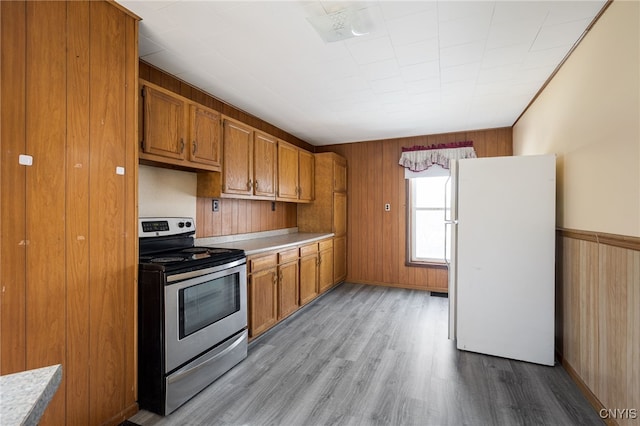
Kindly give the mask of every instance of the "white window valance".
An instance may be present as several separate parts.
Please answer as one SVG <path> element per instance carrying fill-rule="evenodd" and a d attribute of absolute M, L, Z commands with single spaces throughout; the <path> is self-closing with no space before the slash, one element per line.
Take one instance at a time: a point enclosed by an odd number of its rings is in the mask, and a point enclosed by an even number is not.
<path fill-rule="evenodd" d="M 415 146 L 408 148 L 402 148 L 403 152 L 399 161 L 399 165 L 408 169 L 413 172 L 418 172 L 426 170 L 434 164 L 437 164 L 446 169 L 450 169 L 450 162 L 452 159 L 477 158 L 472 141 L 465 141 L 463 142 L 456 142 L 444 144 L 433 145 L 429 147 L 421 146 Z"/>

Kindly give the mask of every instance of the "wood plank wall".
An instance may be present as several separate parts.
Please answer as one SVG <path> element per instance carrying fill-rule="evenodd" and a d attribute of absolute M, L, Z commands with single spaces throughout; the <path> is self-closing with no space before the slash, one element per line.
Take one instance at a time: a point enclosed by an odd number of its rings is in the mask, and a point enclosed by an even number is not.
<path fill-rule="evenodd" d="M 2 295 L 0 314 L 1 332 L 0 375 L 58 364 L 63 366 L 62 382 L 38 424 L 118 424 L 138 410 L 136 399 L 136 335 L 137 219 L 137 183 L 136 104 L 138 20 L 111 1 L 82 1 L 56 2 L 14 1 L 0 3 L 0 52 L 2 105 L 0 119 L 2 141 L 0 155 L 2 175 L 0 192 L 2 237 L 0 262 Z M 18 164 L 18 154 L 33 155 L 33 166 L 25 167 Z M 126 168 L 125 176 L 114 174 L 117 165 Z"/>
<path fill-rule="evenodd" d="M 271 210 L 271 201 L 220 199 L 220 208 L 218 212 L 213 212 L 211 207 L 212 199 L 208 198 L 198 197 L 196 219 L 198 226 L 196 238 L 211 237 L 288 228 L 297 226 L 297 206 L 291 203 L 276 202 L 275 212 Z M 314 152 L 313 146 L 275 126 L 222 101 L 207 93 L 141 60 L 139 64 L 139 77 L 218 111 L 227 116 L 231 117 L 269 134 L 306 150 Z"/>
<path fill-rule="evenodd" d="M 507 128 L 491 129 L 371 141 L 317 147 L 317 152 L 332 151 L 346 157 L 348 164 L 348 240 L 347 246 L 348 270 L 347 281 L 352 282 L 447 292 L 447 270 L 442 267 L 410 267 L 405 265 L 406 241 L 406 185 L 403 168 L 398 165 L 402 147 L 471 140 L 479 157 L 502 156 L 512 155 L 512 128 Z M 391 203 L 391 212 L 384 212 L 384 203 Z"/>
<path fill-rule="evenodd" d="M 580 386 L 597 409 L 636 409 L 636 415 L 640 417 L 640 345 L 640 238 L 636 238 L 570 230 L 559 230 L 557 239 L 558 267 L 556 291 L 556 347 L 560 354 L 563 365 Z M 607 420 L 623 425 L 637 424 L 638 420 L 631 418 L 628 413 Z"/>
<path fill-rule="evenodd" d="M 220 207 L 218 212 L 212 212 L 212 198 L 197 197 L 197 203 L 196 220 L 198 224 L 197 237 L 212 237 L 266 231 L 297 227 L 297 203 L 275 202 L 275 211 L 272 211 L 272 201 L 250 200 L 220 199 Z"/>

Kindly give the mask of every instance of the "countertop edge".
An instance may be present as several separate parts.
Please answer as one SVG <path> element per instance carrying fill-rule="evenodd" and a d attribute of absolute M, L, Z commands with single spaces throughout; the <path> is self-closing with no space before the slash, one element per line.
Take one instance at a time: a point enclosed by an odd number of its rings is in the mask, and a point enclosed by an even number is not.
<path fill-rule="evenodd" d="M 244 253 L 248 256 L 254 255 L 270 251 L 277 251 L 288 248 L 292 247 L 311 243 L 325 239 L 331 238 L 336 234 L 332 233 L 328 233 L 316 237 L 312 237 L 294 242 L 279 245 L 258 249 L 247 251 Z"/>
<path fill-rule="evenodd" d="M 207 246 L 219 248 L 225 248 L 240 249 L 244 250 L 246 255 L 250 256 L 271 251 L 276 251 L 288 248 L 307 244 L 333 237 L 335 233 L 291 233 L 291 234 L 268 237 L 257 238 L 212 245 L 204 244 Z"/>
<path fill-rule="evenodd" d="M 57 364 L 52 366 L 1 376 L 0 381 L 2 392 L 2 399 L 3 425 L 36 425 L 39 421 L 62 381 L 62 365 Z M 39 392 L 34 399 L 34 391 Z"/>

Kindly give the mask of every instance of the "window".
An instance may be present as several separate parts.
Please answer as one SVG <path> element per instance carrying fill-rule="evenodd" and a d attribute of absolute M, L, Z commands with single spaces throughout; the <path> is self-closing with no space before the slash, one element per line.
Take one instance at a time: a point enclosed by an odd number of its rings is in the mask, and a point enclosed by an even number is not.
<path fill-rule="evenodd" d="M 445 213 L 446 209 L 445 190 L 449 175 L 439 176 L 419 177 L 408 179 L 409 210 L 408 219 L 408 255 L 410 263 L 428 263 L 443 264 L 445 260 L 445 251 L 448 245 L 445 240 L 448 236 L 448 230 L 445 230 Z"/>

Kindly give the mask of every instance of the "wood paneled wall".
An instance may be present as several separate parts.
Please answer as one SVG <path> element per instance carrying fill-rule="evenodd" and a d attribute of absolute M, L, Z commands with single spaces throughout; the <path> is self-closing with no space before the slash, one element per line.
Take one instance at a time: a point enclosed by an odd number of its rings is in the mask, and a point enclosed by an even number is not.
<path fill-rule="evenodd" d="M 0 116 L 2 139 L 0 158 L 2 174 L 0 197 L 2 205 L 1 241 L 0 375 L 58 364 L 63 365 L 63 379 L 39 424 L 115 425 L 136 412 L 136 352 L 137 202 L 136 88 L 137 84 L 137 19 L 112 1 L 16 1 L 0 3 L 0 49 L 2 106 Z M 19 166 L 18 154 L 32 155 L 32 166 Z M 127 171 L 123 176 L 114 172 L 120 165 Z"/>
<path fill-rule="evenodd" d="M 607 409 L 637 409 L 636 414 L 640 418 L 640 238 L 634 238 L 588 232 L 562 230 L 558 234 L 558 263 L 556 307 L 557 349 L 560 353 L 564 366 L 587 394 L 594 406 Z M 613 420 L 622 425 L 637 424 L 638 420 L 622 416 Z"/>
<path fill-rule="evenodd" d="M 479 157 L 512 155 L 512 128 L 492 129 L 381 140 L 317 147 L 317 151 L 333 151 L 345 157 L 348 163 L 348 244 L 347 252 L 348 268 L 347 281 L 352 282 L 447 292 L 447 270 L 442 267 L 410 267 L 405 265 L 406 243 L 406 185 L 403 168 L 397 164 L 403 147 L 471 140 Z M 384 203 L 391 203 L 391 212 L 384 212 Z"/>
<path fill-rule="evenodd" d="M 297 226 L 297 203 L 275 202 L 275 211 L 272 211 L 272 201 L 252 200 L 220 199 L 220 207 L 218 212 L 212 212 L 212 198 L 197 197 L 197 224 L 198 222 L 197 237 L 212 237 L 274 230 L 295 227 Z"/>

